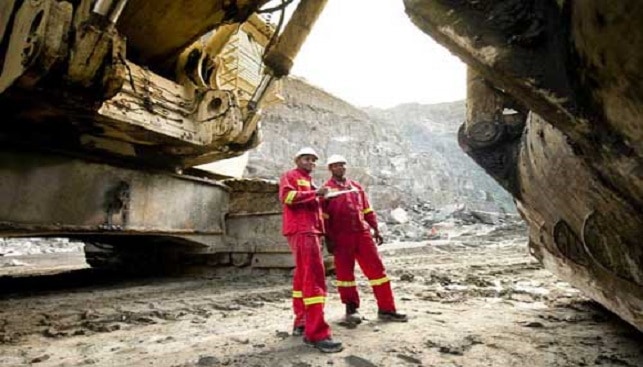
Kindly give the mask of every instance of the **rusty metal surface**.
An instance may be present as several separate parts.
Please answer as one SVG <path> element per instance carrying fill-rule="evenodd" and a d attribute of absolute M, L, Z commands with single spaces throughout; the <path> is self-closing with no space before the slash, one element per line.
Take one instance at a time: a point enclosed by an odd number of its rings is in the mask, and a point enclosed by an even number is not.
<path fill-rule="evenodd" d="M 225 180 L 224 182 L 232 191 L 230 201 L 229 216 L 250 216 L 255 215 L 278 214 L 282 213 L 282 208 L 278 198 L 278 185 L 275 181 L 255 180 Z"/>
<path fill-rule="evenodd" d="M 126 36 L 131 47 L 131 53 L 135 61 L 145 63 L 163 62 L 168 58 L 174 58 L 185 48 L 202 35 L 223 23 L 245 21 L 253 11 L 268 0 L 236 0 L 232 1 L 216 0 L 211 1 L 191 0 L 130 0 L 127 5 L 118 23 L 118 29 Z"/>
<path fill-rule="evenodd" d="M 227 234 L 226 239 L 235 252 L 248 252 L 257 253 L 266 252 L 289 253 L 290 251 L 285 238 L 281 233 L 281 213 L 256 216 L 250 216 L 230 217 L 227 221 Z"/>
<path fill-rule="evenodd" d="M 246 110 L 244 106 L 260 80 L 263 68 L 261 58 L 263 50 L 274 29 L 256 15 L 244 24 L 229 25 L 235 22 L 242 22 L 265 1 L 251 0 L 199 2 L 195 1 L 130 1 L 114 29 L 112 16 L 101 11 L 92 12 L 93 7 L 118 10 L 124 1 L 108 1 L 96 3 L 91 0 L 67 1 L 39 0 L 2 3 L 0 21 L 0 106 L 8 123 L 0 124 L 0 134 L 22 144 L 80 153 L 86 156 L 115 158 L 121 161 L 136 161 L 148 167 L 184 168 L 239 155 L 259 144 L 258 123 L 260 113 Z M 198 69 L 207 83 L 197 86 L 175 75 L 176 59 L 162 57 L 156 65 L 153 55 L 166 54 L 168 44 L 188 46 L 204 33 L 211 31 L 224 22 L 238 33 L 237 38 L 256 41 L 221 45 L 220 55 L 202 51 Z M 233 69 L 227 62 L 228 57 L 235 66 L 242 58 L 256 74 L 249 78 L 248 70 Z M 216 76 L 235 83 L 223 85 L 215 83 Z M 207 44 L 209 35 L 202 40 Z"/>
<path fill-rule="evenodd" d="M 0 235 L 85 233 L 178 235 L 183 234 L 215 235 L 224 233 L 224 215 L 228 207 L 228 189 L 223 185 L 208 181 L 161 173 L 129 169 L 48 154 L 8 151 L 0 151 L 0 162 Z"/>
<path fill-rule="evenodd" d="M 326 5 L 327 0 L 301 0 L 292 15 L 290 20 L 286 26 L 275 47 L 271 48 L 265 57 L 264 61 L 271 70 L 273 76 L 280 77 L 288 75 L 294 63 L 294 59 L 311 31 L 314 24 Z"/>
<path fill-rule="evenodd" d="M 276 253 L 289 254 L 290 250 L 285 239 L 281 234 L 282 220 L 282 205 L 278 199 L 278 184 L 274 181 L 255 179 L 231 179 L 223 181 L 231 190 L 229 211 L 226 221 L 226 242 L 236 252 L 243 251 L 253 253 Z M 293 265 L 288 263 L 287 267 Z"/>
<path fill-rule="evenodd" d="M 588 296 L 601 304 L 643 332 L 643 289 L 636 285 L 623 279 L 613 276 L 610 271 L 599 268 L 581 266 L 551 251 L 546 246 L 540 246 L 541 261 L 545 267 L 564 280 L 569 282 L 579 289 Z"/>
<path fill-rule="evenodd" d="M 609 3 L 602 1 L 570 1 L 512 0 L 490 1 L 404 0 L 409 17 L 421 29 L 462 59 L 479 77 L 470 73 L 467 121 L 459 131 L 459 142 L 468 154 L 515 197 L 519 211 L 530 227 L 530 250 L 549 269 L 643 331 L 643 249 L 640 244 L 643 233 L 643 128 L 642 47 L 643 2 L 632 0 Z M 510 109 L 517 113 L 504 114 Z"/>

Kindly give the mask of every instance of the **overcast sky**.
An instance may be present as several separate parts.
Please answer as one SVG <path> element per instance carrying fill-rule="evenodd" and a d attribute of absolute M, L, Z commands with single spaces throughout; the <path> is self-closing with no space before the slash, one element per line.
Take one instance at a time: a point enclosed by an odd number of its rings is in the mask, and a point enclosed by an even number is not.
<path fill-rule="evenodd" d="M 311 83 L 357 106 L 372 106 L 386 108 L 408 102 L 435 103 L 465 99 L 465 65 L 412 24 L 404 11 L 403 0 L 329 0 L 325 9 L 295 61 L 295 65 L 291 74 L 305 78 Z"/>

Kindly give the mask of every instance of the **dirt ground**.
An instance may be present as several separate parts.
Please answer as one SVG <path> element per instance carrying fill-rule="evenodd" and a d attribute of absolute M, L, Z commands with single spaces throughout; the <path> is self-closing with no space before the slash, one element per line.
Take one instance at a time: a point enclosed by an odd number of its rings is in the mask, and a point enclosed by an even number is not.
<path fill-rule="evenodd" d="M 527 253 L 524 234 L 496 229 L 484 234 L 463 232 L 457 238 L 419 243 L 387 244 L 380 249 L 395 291 L 399 309 L 409 314 L 410 320 L 407 324 L 377 322 L 375 304 L 367 282 L 360 276 L 363 323 L 353 330 L 340 326 L 343 309 L 329 276 L 329 299 L 326 310 L 335 338 L 345 343 L 345 350 L 337 354 L 323 354 L 302 344 L 301 339 L 291 336 L 290 279 L 288 274 L 244 269 L 226 269 L 207 276 L 135 279 L 119 279 L 87 269 L 67 270 L 82 267 L 82 254 L 50 254 L 44 257 L 25 257 L 12 259 L 67 271 L 54 276 L 0 277 L 0 366 L 340 366 L 643 366 L 643 335 L 541 268 Z M 16 271 L 8 266 L 0 269 L 5 275 Z"/>

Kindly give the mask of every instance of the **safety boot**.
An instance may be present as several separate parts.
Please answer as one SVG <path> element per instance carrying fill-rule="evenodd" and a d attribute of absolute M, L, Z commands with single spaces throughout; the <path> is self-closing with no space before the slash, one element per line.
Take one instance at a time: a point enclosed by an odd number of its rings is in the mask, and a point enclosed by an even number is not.
<path fill-rule="evenodd" d="M 355 304 L 351 303 L 347 303 L 349 304 L 346 304 L 346 309 L 345 322 L 347 323 L 356 325 L 361 323 L 362 319 L 357 309 L 358 308 Z"/>
<path fill-rule="evenodd" d="M 398 313 L 399 312 L 393 311 L 385 311 L 379 310 L 378 313 L 378 319 L 383 321 L 400 322 L 407 322 L 408 320 L 407 315 Z"/>
<path fill-rule="evenodd" d="M 295 326 L 292 331 L 292 336 L 302 336 L 304 333 L 305 328 L 302 324 L 302 326 Z"/>
<path fill-rule="evenodd" d="M 318 341 L 312 342 L 305 338 L 303 338 L 304 343 L 317 349 L 324 353 L 335 353 L 343 351 L 343 346 L 341 342 L 334 341 L 330 338 L 325 339 Z"/>

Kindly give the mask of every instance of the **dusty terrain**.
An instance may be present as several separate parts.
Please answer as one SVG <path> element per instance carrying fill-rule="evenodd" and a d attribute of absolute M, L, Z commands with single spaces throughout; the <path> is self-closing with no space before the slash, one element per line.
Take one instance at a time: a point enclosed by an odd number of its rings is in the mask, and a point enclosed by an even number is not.
<path fill-rule="evenodd" d="M 31 265 L 1 267 L 10 258 L 0 256 L 0 273 L 14 273 L 19 266 L 25 271 L 39 264 L 59 271 L 76 267 L 81 269 L 47 277 L 0 277 L 0 366 L 220 366 L 453 366 L 643 366 L 643 343 L 641 334 L 543 269 L 528 254 L 522 229 L 509 227 L 486 231 L 462 229 L 457 237 L 429 242 L 386 244 L 381 248 L 400 308 L 411 316 L 409 324 L 384 324 L 375 320 L 375 306 L 367 283 L 361 277 L 360 288 L 363 298 L 362 314 L 367 320 L 356 329 L 348 329 L 338 325 L 344 311 L 332 286 L 326 310 L 336 338 L 344 342 L 346 349 L 339 354 L 325 355 L 303 345 L 300 339 L 289 335 L 291 323 L 289 278 L 287 274 L 236 269 L 195 277 L 120 279 L 83 268 L 82 253 L 50 254 L 43 257 L 12 257 Z"/>

